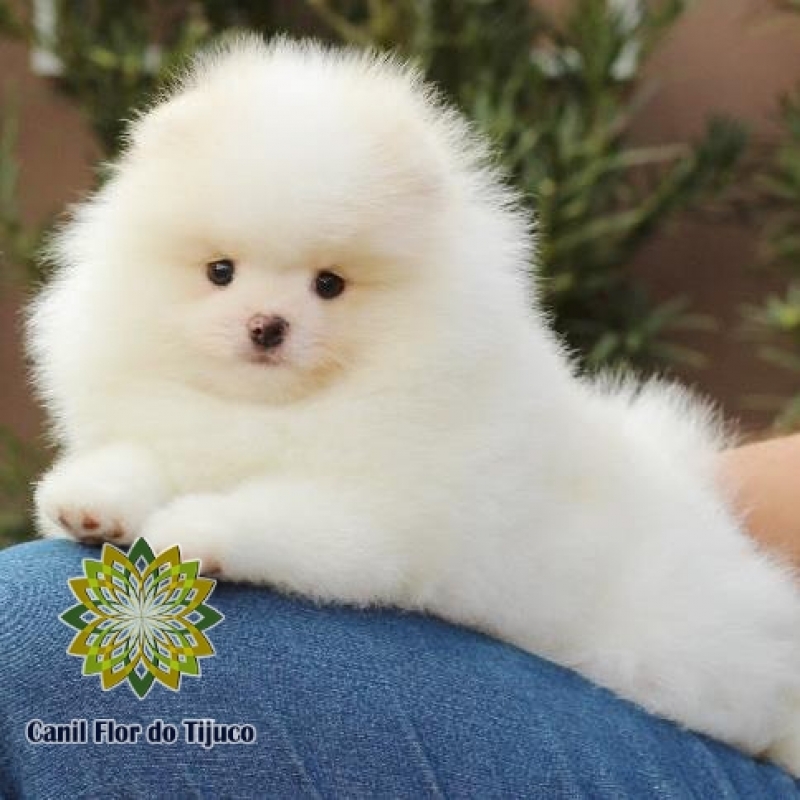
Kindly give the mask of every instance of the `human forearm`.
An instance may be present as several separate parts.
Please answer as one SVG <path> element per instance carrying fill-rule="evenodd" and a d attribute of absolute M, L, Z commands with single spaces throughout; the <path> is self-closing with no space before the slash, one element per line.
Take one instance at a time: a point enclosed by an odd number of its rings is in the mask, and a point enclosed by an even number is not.
<path fill-rule="evenodd" d="M 722 474 L 724 483 L 732 493 L 737 510 L 743 517 L 749 533 L 766 547 L 789 559 L 800 569 L 800 434 L 747 445 L 726 451 L 722 456 Z"/>

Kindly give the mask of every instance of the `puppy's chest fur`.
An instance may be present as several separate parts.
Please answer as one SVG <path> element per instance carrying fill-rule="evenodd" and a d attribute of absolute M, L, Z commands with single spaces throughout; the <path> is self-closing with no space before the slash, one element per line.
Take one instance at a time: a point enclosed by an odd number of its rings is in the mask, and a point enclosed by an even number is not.
<path fill-rule="evenodd" d="M 365 408 L 343 408 L 340 402 L 272 407 L 237 403 L 227 399 L 181 390 L 168 393 L 161 391 L 125 395 L 123 413 L 113 415 L 115 430 L 97 430 L 97 438 L 135 442 L 152 450 L 175 490 L 181 492 L 224 491 L 253 479 L 274 476 L 284 478 L 293 476 L 309 479 L 368 475 L 389 459 L 387 450 L 395 439 L 396 426 Z M 108 423 L 110 416 L 100 423 Z"/>

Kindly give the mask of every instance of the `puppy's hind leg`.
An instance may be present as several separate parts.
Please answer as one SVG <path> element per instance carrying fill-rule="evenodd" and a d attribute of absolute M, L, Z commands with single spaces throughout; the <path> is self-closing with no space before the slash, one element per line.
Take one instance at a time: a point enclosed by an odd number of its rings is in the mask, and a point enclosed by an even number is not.
<path fill-rule="evenodd" d="M 800 779 L 800 691 L 793 699 L 787 724 L 785 728 L 766 752 L 765 756 L 784 768 L 794 776 Z"/>

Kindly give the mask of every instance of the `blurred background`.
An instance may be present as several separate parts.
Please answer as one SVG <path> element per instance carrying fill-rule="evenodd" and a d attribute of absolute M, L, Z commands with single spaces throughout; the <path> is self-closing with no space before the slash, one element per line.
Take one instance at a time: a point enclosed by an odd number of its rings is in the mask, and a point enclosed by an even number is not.
<path fill-rule="evenodd" d="M 537 270 L 548 310 L 586 372 L 609 367 L 673 375 L 713 398 L 748 437 L 800 426 L 800 0 L 309 0 L 191 1 L 0 0 L 0 547 L 29 536 L 30 479 L 52 458 L 40 415 L 27 385 L 20 337 L 21 307 L 47 271 L 36 255 L 67 206 L 104 180 L 103 162 L 120 150 L 123 120 L 149 99 L 192 50 L 231 29 L 313 36 L 358 47 L 392 48 L 416 62 L 491 138 L 510 181 L 519 187 L 537 220 L 540 240 Z"/>

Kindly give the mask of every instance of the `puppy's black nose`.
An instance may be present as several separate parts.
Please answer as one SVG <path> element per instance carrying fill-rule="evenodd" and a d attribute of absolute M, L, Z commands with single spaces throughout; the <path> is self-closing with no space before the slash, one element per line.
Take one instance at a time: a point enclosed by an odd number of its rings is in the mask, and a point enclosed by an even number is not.
<path fill-rule="evenodd" d="M 284 340 L 288 331 L 289 323 L 281 317 L 277 316 L 255 315 L 248 323 L 248 330 L 252 343 L 262 349 L 272 349 L 278 347 Z"/>

